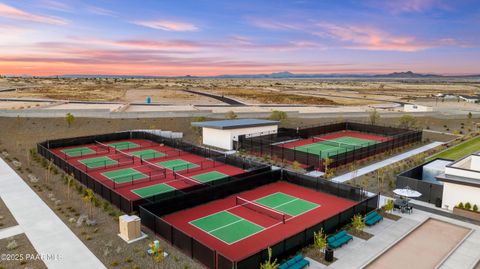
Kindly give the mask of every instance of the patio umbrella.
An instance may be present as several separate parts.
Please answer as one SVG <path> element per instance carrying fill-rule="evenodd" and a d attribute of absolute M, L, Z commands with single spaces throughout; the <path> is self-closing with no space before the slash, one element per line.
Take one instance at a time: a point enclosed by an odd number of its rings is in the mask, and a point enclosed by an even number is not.
<path fill-rule="evenodd" d="M 405 186 L 407 187 L 401 189 L 397 189 L 393 190 L 394 193 L 400 196 L 407 197 L 420 197 L 422 194 L 420 192 L 413 190 L 408 186 Z"/>

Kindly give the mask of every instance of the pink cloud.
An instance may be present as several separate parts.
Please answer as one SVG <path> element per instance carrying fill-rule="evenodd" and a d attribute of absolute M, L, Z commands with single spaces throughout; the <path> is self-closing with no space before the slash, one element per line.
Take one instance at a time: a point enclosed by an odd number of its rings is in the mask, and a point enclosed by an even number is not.
<path fill-rule="evenodd" d="M 95 6 L 89 6 L 85 9 L 87 9 L 87 11 L 93 14 L 99 15 L 102 16 L 117 17 L 118 15 L 117 13 L 111 10 Z"/>
<path fill-rule="evenodd" d="M 191 23 L 185 22 L 176 21 L 160 20 L 154 20 L 150 21 L 138 21 L 132 22 L 135 24 L 146 27 L 161 30 L 168 31 L 183 32 L 194 31 L 198 31 L 199 29 L 197 26 Z"/>
<path fill-rule="evenodd" d="M 0 17 L 5 17 L 19 20 L 23 20 L 35 22 L 42 23 L 57 25 L 63 25 L 67 24 L 67 21 L 60 18 L 50 16 L 38 15 L 24 11 L 21 10 L 11 6 L 1 3 L 0 4 Z"/>
<path fill-rule="evenodd" d="M 402 51 L 411 52 L 430 48 L 434 47 L 455 45 L 457 43 L 452 39 L 445 39 L 433 41 L 422 41 L 412 36 L 402 36 L 394 35 L 376 28 L 367 26 L 347 25 L 341 25 L 324 22 L 315 24 L 320 30 L 313 33 L 318 36 L 338 40 L 346 43 L 344 47 L 349 48 L 371 50 Z"/>
<path fill-rule="evenodd" d="M 437 4 L 438 0 L 400 0 L 402 1 L 394 0 L 387 0 L 389 1 L 385 1 L 386 6 L 392 11 L 395 12 L 422 12 L 427 10 L 433 7 Z"/>

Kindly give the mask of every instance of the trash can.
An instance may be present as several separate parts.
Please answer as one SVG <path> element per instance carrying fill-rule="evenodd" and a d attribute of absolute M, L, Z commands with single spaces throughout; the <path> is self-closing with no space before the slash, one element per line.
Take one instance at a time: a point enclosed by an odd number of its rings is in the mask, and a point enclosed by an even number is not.
<path fill-rule="evenodd" d="M 442 205 L 442 199 L 440 198 L 436 198 L 435 202 L 435 206 L 438 208 L 440 208 Z"/>
<path fill-rule="evenodd" d="M 328 262 L 333 262 L 334 256 L 334 250 L 330 248 L 327 248 L 325 251 L 325 260 Z"/>
<path fill-rule="evenodd" d="M 149 104 L 151 103 L 151 98 L 152 97 L 148 96 L 146 98 L 146 103 Z"/>

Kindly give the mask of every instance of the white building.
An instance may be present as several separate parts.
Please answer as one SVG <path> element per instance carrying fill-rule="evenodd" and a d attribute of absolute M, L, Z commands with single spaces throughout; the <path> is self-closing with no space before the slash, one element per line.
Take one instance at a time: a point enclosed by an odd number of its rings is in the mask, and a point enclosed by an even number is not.
<path fill-rule="evenodd" d="M 404 107 L 404 112 L 426 112 L 433 111 L 433 108 L 428 106 L 419 105 L 411 104 L 405 104 Z"/>
<path fill-rule="evenodd" d="M 238 119 L 236 120 L 224 120 L 216 121 L 196 122 L 192 122 L 192 126 L 202 127 L 203 144 L 227 150 L 231 150 L 234 149 L 234 141 L 238 141 L 239 136 L 245 135 L 246 138 L 271 134 L 277 134 L 279 121 L 262 120 L 256 119 Z"/>
<path fill-rule="evenodd" d="M 461 202 L 464 204 L 468 202 L 472 205 L 476 204 L 480 206 L 480 155 L 476 153 L 461 159 L 450 164 L 445 167 L 445 172 L 437 177 L 437 180 L 444 182 L 443 186 L 442 207 L 451 210 Z"/>

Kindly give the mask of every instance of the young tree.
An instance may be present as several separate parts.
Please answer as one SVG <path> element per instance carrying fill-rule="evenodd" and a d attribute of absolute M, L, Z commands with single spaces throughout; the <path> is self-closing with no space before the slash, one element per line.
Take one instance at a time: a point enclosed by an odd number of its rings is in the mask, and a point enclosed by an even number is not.
<path fill-rule="evenodd" d="M 408 115 L 403 115 L 398 121 L 398 125 L 401 129 L 402 128 L 408 129 L 417 127 L 417 120 L 414 116 L 410 115 L 406 114 Z"/>
<path fill-rule="evenodd" d="M 385 178 L 385 170 L 382 168 L 378 169 L 377 169 L 375 173 L 376 173 L 377 182 L 378 186 L 378 190 L 380 193 L 383 189 L 383 186 Z"/>
<path fill-rule="evenodd" d="M 280 111 L 274 110 L 274 112 L 273 110 L 268 118 L 270 120 L 281 121 L 279 122 L 284 123 L 288 120 L 288 116 L 286 112 L 282 111 Z"/>
<path fill-rule="evenodd" d="M 260 265 L 260 269 L 276 269 L 279 267 L 279 263 L 278 265 L 277 260 L 276 258 L 273 262 L 271 259 L 272 259 L 272 250 L 269 246 L 268 249 L 268 260 L 267 260 L 263 263 Z"/>
<path fill-rule="evenodd" d="M 325 178 L 331 178 L 329 177 L 334 175 L 333 174 L 334 170 L 329 166 L 333 163 L 333 159 L 327 157 L 323 159 L 323 163 L 325 175 Z"/>
<path fill-rule="evenodd" d="M 69 112 L 69 113 L 66 114 L 65 119 L 67 123 L 68 128 L 70 128 L 73 123 L 75 120 L 75 119 L 74 115 Z"/>
<path fill-rule="evenodd" d="M 292 164 L 292 169 L 296 171 L 300 169 L 301 165 L 298 161 L 293 161 Z"/>
<path fill-rule="evenodd" d="M 324 234 L 323 229 L 319 230 L 321 231 L 315 232 L 314 233 L 314 244 L 313 244 L 316 249 L 320 251 L 322 254 L 327 247 L 327 242 L 325 232 Z"/>
<path fill-rule="evenodd" d="M 162 263 L 165 259 L 164 249 L 159 246 L 155 245 L 155 243 L 150 243 L 149 246 L 151 255 L 153 262 L 158 263 L 156 264 Z"/>
<path fill-rule="evenodd" d="M 70 173 L 72 174 L 66 175 L 67 179 L 67 200 L 70 200 L 70 190 L 72 186 L 72 184 L 74 177 L 73 173 Z"/>
<path fill-rule="evenodd" d="M 369 112 L 369 118 L 370 124 L 375 125 L 378 121 L 380 118 L 380 116 L 377 110 L 374 108 L 373 110 Z"/>
<path fill-rule="evenodd" d="M 49 181 L 49 177 L 50 179 L 51 172 L 53 165 L 53 160 L 51 159 L 49 159 L 48 162 L 45 178 L 46 183 L 50 182 Z"/>
<path fill-rule="evenodd" d="M 384 210 L 387 212 L 391 212 L 394 208 L 394 201 L 390 199 L 389 199 L 385 205 L 384 206 Z"/>
<path fill-rule="evenodd" d="M 93 207 L 96 202 L 97 202 L 97 198 L 96 197 L 91 189 L 87 189 L 85 190 L 85 194 L 83 198 L 83 199 L 89 206 L 89 216 L 92 217 L 93 217 Z"/>
<path fill-rule="evenodd" d="M 352 227 L 358 232 L 362 232 L 365 227 L 365 223 L 364 219 L 361 214 L 357 214 L 353 216 L 352 221 Z"/>
<path fill-rule="evenodd" d="M 232 120 L 237 119 L 238 116 L 237 115 L 234 111 L 229 111 L 228 113 L 227 111 L 226 117 L 227 119 Z"/>

